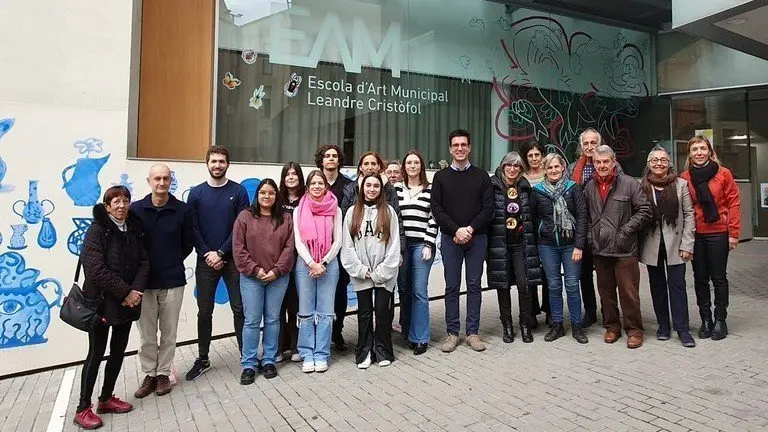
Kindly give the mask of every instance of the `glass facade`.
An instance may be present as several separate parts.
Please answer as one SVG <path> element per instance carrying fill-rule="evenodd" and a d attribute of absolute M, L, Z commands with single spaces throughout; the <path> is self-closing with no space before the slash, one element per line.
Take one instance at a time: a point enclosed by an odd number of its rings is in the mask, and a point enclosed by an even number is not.
<path fill-rule="evenodd" d="M 385 158 L 399 158 L 412 147 L 421 151 L 431 168 L 438 168 L 450 160 L 446 135 L 455 128 L 469 129 L 473 137 L 473 163 L 493 170 L 505 152 L 517 149 L 522 142 L 535 138 L 573 162 L 580 132 L 589 126 L 600 130 L 606 142 L 614 147 L 623 166 L 630 174 L 640 175 L 648 149 L 660 142 L 669 143 L 669 102 L 654 99 L 655 69 L 653 63 L 654 40 L 649 34 L 482 0 L 345 0 L 273 2 L 267 1 L 241 2 L 230 0 L 222 3 L 219 25 L 215 141 L 228 147 L 235 161 L 281 163 L 290 160 L 311 164 L 317 144 L 334 143 L 344 147 L 347 165 L 354 165 L 358 155 L 367 150 L 379 151 Z"/>

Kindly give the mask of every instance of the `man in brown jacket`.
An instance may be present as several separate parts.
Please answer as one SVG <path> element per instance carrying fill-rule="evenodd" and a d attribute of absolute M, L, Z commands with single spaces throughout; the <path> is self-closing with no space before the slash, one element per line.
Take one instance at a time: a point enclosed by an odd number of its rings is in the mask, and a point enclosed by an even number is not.
<path fill-rule="evenodd" d="M 605 333 L 604 339 L 605 343 L 614 343 L 621 335 L 622 322 L 628 337 L 627 348 L 639 348 L 643 342 L 643 327 L 640 308 L 639 291 L 639 267 L 638 263 L 639 233 L 652 218 L 652 209 L 643 192 L 639 182 L 617 170 L 615 153 L 608 145 L 602 145 L 595 148 L 593 159 L 596 175 L 593 181 L 586 184 L 584 191 L 589 207 L 590 218 L 588 236 L 592 248 L 597 276 L 597 283 L 603 309 Z M 620 322 L 619 301 L 624 318 Z"/>

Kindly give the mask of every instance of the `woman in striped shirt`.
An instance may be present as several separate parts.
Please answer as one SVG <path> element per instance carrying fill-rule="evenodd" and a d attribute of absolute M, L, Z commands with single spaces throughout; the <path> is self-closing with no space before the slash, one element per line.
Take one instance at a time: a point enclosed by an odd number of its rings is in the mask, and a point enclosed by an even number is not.
<path fill-rule="evenodd" d="M 430 338 L 428 285 L 430 272 L 434 257 L 435 244 L 438 228 L 432 216 L 430 200 L 431 196 L 430 184 L 427 179 L 425 162 L 418 151 L 411 150 L 405 156 L 402 165 L 406 175 L 403 182 L 396 185 L 396 188 L 406 240 L 404 260 L 399 272 L 398 281 L 401 323 L 403 334 L 407 336 L 415 355 L 423 354 L 427 349 Z"/>

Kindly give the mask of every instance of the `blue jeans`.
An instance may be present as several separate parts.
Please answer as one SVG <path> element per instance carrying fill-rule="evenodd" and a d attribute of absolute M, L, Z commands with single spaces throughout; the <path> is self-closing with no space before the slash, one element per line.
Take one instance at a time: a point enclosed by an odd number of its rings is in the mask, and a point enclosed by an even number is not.
<path fill-rule="evenodd" d="M 262 319 L 264 319 L 264 328 L 263 341 L 264 349 L 262 364 L 274 364 L 277 352 L 280 327 L 280 313 L 283 299 L 286 292 L 289 280 L 289 275 L 284 275 L 269 283 L 265 283 L 257 278 L 240 274 L 240 290 L 243 304 L 245 319 L 243 330 L 243 347 L 241 361 L 242 367 L 256 370 L 257 364 L 257 354 L 261 332 L 260 328 Z"/>
<path fill-rule="evenodd" d="M 441 249 L 446 287 L 445 292 L 445 309 L 447 333 L 459 336 L 460 328 L 459 297 L 460 292 L 462 268 L 465 261 L 467 266 L 466 272 L 467 300 L 466 335 L 478 335 L 482 299 L 481 282 L 483 271 L 483 266 L 487 253 L 487 234 L 479 234 L 474 236 L 469 244 L 460 245 L 453 243 L 452 236 L 441 234 Z"/>
<path fill-rule="evenodd" d="M 539 245 L 539 253 L 549 286 L 549 298 L 553 323 L 560 323 L 564 322 L 562 293 L 563 281 L 561 274 L 561 264 L 563 269 L 565 281 L 565 287 L 571 323 L 580 326 L 582 322 L 580 289 L 581 267 L 581 262 L 573 262 L 572 255 L 574 249 L 573 245 L 563 246 Z"/>
<path fill-rule="evenodd" d="M 334 318 L 334 303 L 336 288 L 339 276 L 339 264 L 338 259 L 333 259 L 328 265 L 325 274 L 319 278 L 312 278 L 309 274 L 309 268 L 303 260 L 298 258 L 295 270 L 295 276 L 299 299 L 298 322 L 298 340 L 297 349 L 304 362 L 310 362 L 327 361 L 330 356 L 330 347 L 332 327 Z"/>
<path fill-rule="evenodd" d="M 398 287 L 400 298 L 400 322 L 403 334 L 407 334 L 410 342 L 417 343 L 428 343 L 430 339 L 430 324 L 428 288 L 429 276 L 434 257 L 426 261 L 422 259 L 422 252 L 425 246 L 423 242 L 414 242 L 408 241 L 403 264 L 400 268 L 398 279 Z"/>

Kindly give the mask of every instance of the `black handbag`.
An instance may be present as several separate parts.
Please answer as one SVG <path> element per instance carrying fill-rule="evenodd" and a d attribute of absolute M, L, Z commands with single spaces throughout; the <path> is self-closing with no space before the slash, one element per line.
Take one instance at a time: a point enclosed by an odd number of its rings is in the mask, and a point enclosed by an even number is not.
<path fill-rule="evenodd" d="M 64 299 L 60 311 L 60 318 L 66 323 L 79 330 L 86 332 L 91 332 L 96 326 L 108 323 L 100 313 L 100 309 L 103 298 L 93 299 L 89 299 L 85 297 L 79 284 L 79 276 L 82 265 L 79 258 L 76 269 L 75 278 L 69 293 Z"/>

